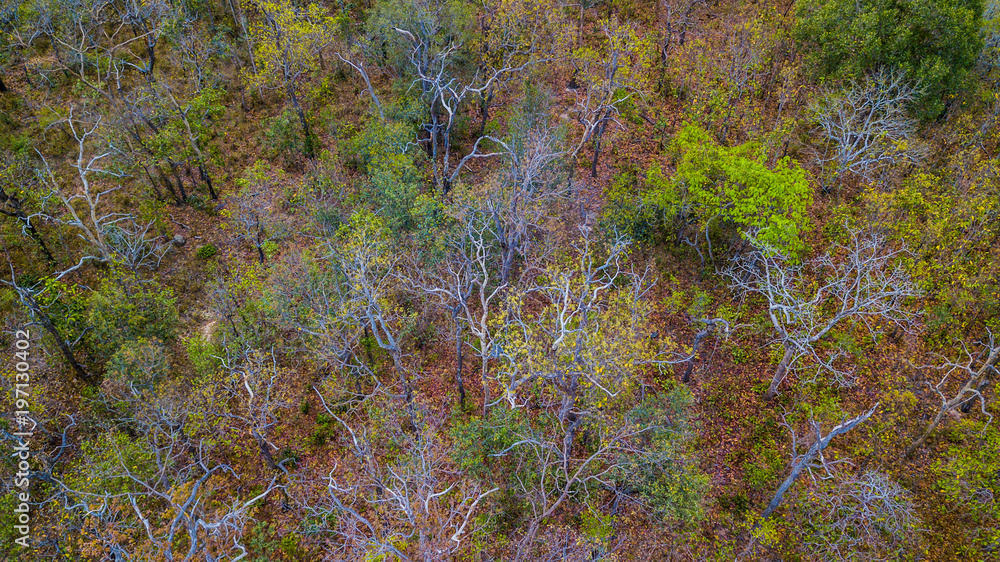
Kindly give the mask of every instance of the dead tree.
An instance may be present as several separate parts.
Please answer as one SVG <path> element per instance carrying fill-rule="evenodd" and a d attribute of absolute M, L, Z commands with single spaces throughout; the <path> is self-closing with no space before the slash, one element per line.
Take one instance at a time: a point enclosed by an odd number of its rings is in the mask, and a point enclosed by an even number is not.
<path fill-rule="evenodd" d="M 731 288 L 738 293 L 758 294 L 766 298 L 768 315 L 783 349 L 783 356 L 771 380 L 767 394 L 769 400 L 775 398 L 779 386 L 801 357 L 810 357 L 824 370 L 831 372 L 836 381 L 844 385 L 850 385 L 849 374 L 835 365 L 842 351 L 824 357 L 815 345 L 828 336 L 835 327 L 850 323 L 862 323 L 873 339 L 882 332 L 881 321 L 888 321 L 907 331 L 912 327 L 917 315 L 907 308 L 907 299 L 919 295 L 919 291 L 901 265 L 893 263 L 897 257 L 907 254 L 905 249 L 892 249 L 883 234 L 850 230 L 850 239 L 846 246 L 836 245 L 833 251 L 803 264 L 797 263 L 752 235 L 747 235 L 754 251 L 734 259 L 723 274 L 729 278 Z M 815 276 L 815 283 L 806 274 L 811 271 Z"/>
<path fill-rule="evenodd" d="M 797 445 L 793 430 L 792 435 L 793 463 L 791 472 L 782 483 L 762 514 L 764 518 L 768 517 L 779 507 L 785 494 L 798 478 L 822 452 L 836 436 L 846 433 L 872 416 L 880 404 L 876 402 L 876 405 L 868 411 L 856 417 L 846 421 L 836 426 L 824 436 L 818 424 L 813 420 L 812 425 L 816 435 L 816 440 L 803 455 L 797 455 Z"/>
<path fill-rule="evenodd" d="M 982 413 L 992 419 L 985 407 L 985 400 L 982 394 L 990 374 L 998 374 L 997 364 L 1000 359 L 1000 345 L 995 342 L 993 334 L 989 332 L 989 340 L 980 353 L 973 353 L 962 343 L 964 361 L 947 361 L 937 369 L 946 371 L 939 384 L 929 386 L 940 398 L 940 406 L 934 418 L 921 435 L 904 452 L 908 458 L 921 446 L 939 425 L 947 414 L 959 406 L 964 413 L 969 412 L 975 400 L 979 399 Z M 967 377 L 966 381 L 953 396 L 948 397 L 943 390 L 951 374 L 959 373 Z"/>
<path fill-rule="evenodd" d="M 863 182 L 873 181 L 879 171 L 898 162 L 921 160 L 926 152 L 925 147 L 916 140 L 917 121 L 909 115 L 908 105 L 919 96 L 919 91 L 907 83 L 900 72 L 883 71 L 858 82 L 852 82 L 844 92 L 825 92 L 811 109 L 820 136 L 826 146 L 819 158 L 824 168 L 831 167 L 832 171 L 823 177 L 822 188 L 825 193 L 845 174 L 853 174 Z"/>

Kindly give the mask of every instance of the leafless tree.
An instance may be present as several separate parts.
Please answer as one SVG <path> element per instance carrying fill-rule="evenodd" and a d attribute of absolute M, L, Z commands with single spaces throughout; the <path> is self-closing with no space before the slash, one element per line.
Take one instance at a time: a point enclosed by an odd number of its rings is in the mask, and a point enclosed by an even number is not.
<path fill-rule="evenodd" d="M 275 461 L 273 452 L 280 449 L 271 442 L 271 434 L 278 422 L 278 417 L 282 410 L 287 410 L 291 405 L 288 395 L 288 372 L 278 366 L 273 350 L 269 354 L 256 350 L 242 350 L 237 354 L 223 359 L 222 365 L 230 374 L 239 389 L 239 400 L 223 414 L 242 427 L 247 429 L 254 440 L 268 468 L 278 474 L 288 474 L 280 462 Z"/>
<path fill-rule="evenodd" d="M 109 555 L 110 561 L 161 557 L 166 561 L 198 560 L 237 561 L 248 554 L 242 538 L 253 506 L 284 486 L 274 477 L 252 498 L 240 500 L 223 493 L 238 476 L 230 465 L 214 460 L 218 453 L 214 448 L 216 426 L 195 421 L 194 416 L 211 420 L 216 413 L 209 410 L 210 405 L 176 388 L 169 390 L 143 391 L 126 384 L 106 382 L 102 390 L 107 409 L 122 417 L 103 425 L 96 447 L 84 449 L 73 461 L 72 470 L 48 473 L 45 478 L 54 487 L 46 502 L 60 504 L 65 512 L 78 518 L 85 536 Z M 125 540 L 132 533 L 144 537 L 143 541 Z"/>
<path fill-rule="evenodd" d="M 810 109 L 825 146 L 820 156 L 823 166 L 831 168 L 830 173 L 823 178 L 823 189 L 828 192 L 844 174 L 851 173 L 865 183 L 876 179 L 879 172 L 889 166 L 904 161 L 918 162 L 925 156 L 926 149 L 916 136 L 917 121 L 909 115 L 908 107 L 919 95 L 919 91 L 907 82 L 904 75 L 897 71 L 881 71 L 863 80 L 850 83 L 844 92 L 827 90 Z"/>
<path fill-rule="evenodd" d="M 822 452 L 834 438 L 851 430 L 871 417 L 879 406 L 878 402 L 874 407 L 862 414 L 838 424 L 824 435 L 819 425 L 815 420 L 811 420 L 812 429 L 815 434 L 815 440 L 803 454 L 798 454 L 798 445 L 794 429 L 791 430 L 792 440 L 792 454 L 793 460 L 791 472 L 782 483 L 762 514 L 764 518 L 768 517 L 776 510 L 783 500 L 784 495 L 800 476 L 804 470 L 810 470 L 815 460 L 819 458 L 819 468 L 829 471 L 828 463 L 822 456 Z"/>
<path fill-rule="evenodd" d="M 703 318 L 693 321 L 703 325 L 703 328 L 697 332 L 693 340 L 687 366 L 682 377 L 682 382 L 688 383 L 699 355 L 702 341 L 707 337 L 714 334 L 719 334 L 725 337 L 729 336 L 731 329 L 729 322 L 722 318 Z"/>
<path fill-rule="evenodd" d="M 492 229 L 491 217 L 479 211 L 470 210 L 458 217 L 462 228 L 448 256 L 435 271 L 428 269 L 421 264 L 415 264 L 411 269 L 411 283 L 422 292 L 433 298 L 444 308 L 450 311 L 455 327 L 456 351 L 456 375 L 461 402 L 464 406 L 465 392 L 463 378 L 463 349 L 467 344 L 462 330 L 466 328 L 479 344 L 471 346 L 480 358 L 480 377 L 484 395 L 484 412 L 490 403 L 490 388 L 488 378 L 488 363 L 493 354 L 495 337 L 492 322 L 495 307 L 507 285 L 498 280 L 499 274 L 494 270 L 492 242 L 496 239 Z"/>
<path fill-rule="evenodd" d="M 874 340 L 882 331 L 882 322 L 887 321 L 909 331 L 917 316 L 907 305 L 907 300 L 918 295 L 919 291 L 896 258 L 906 254 L 906 250 L 891 248 L 883 234 L 849 229 L 850 239 L 846 245 L 836 245 L 832 251 L 803 264 L 798 264 L 752 235 L 747 235 L 754 251 L 735 258 L 722 273 L 730 279 L 730 287 L 739 294 L 758 294 L 766 298 L 768 314 L 784 352 L 770 383 L 767 396 L 770 400 L 776 395 L 779 386 L 800 358 L 808 357 L 842 384 L 850 384 L 849 373 L 835 366 L 840 354 L 824 355 L 816 347 L 837 325 L 861 322 Z M 815 274 L 815 284 L 806 273 L 810 271 Z"/>
<path fill-rule="evenodd" d="M 453 127 L 463 105 L 473 96 L 483 96 L 487 92 L 512 79 L 537 61 L 531 56 L 532 48 L 509 50 L 497 66 L 478 71 L 469 79 L 461 79 L 454 69 L 456 56 L 460 51 L 461 45 L 452 43 L 439 50 L 432 49 L 433 37 L 423 32 L 396 28 L 411 44 L 410 61 L 424 97 L 429 107 L 429 122 L 422 127 L 427 136 L 426 140 L 436 187 L 447 193 L 463 168 L 471 159 L 498 156 L 504 153 L 499 151 L 480 152 L 480 143 L 496 139 L 484 135 L 475 141 L 471 150 L 452 167 L 451 160 Z"/>
<path fill-rule="evenodd" d="M 574 89 L 576 100 L 570 111 L 583 127 L 583 134 L 571 153 L 574 160 L 588 142 L 592 142 L 594 150 L 591 166 L 591 177 L 597 177 L 597 168 L 602 146 L 602 139 L 609 125 L 624 128 L 617 118 L 622 105 L 641 95 L 646 83 L 646 63 L 643 59 L 645 53 L 637 46 L 638 38 L 634 29 L 629 24 L 608 23 L 602 27 L 605 37 L 604 52 L 595 56 L 584 56 L 574 62 L 577 75 L 585 82 L 578 88 Z"/>
<path fill-rule="evenodd" d="M 940 397 L 940 406 L 935 416 L 925 430 L 904 452 L 907 457 L 911 456 L 927 439 L 931 435 L 948 413 L 960 407 L 964 413 L 968 413 L 978 398 L 982 413 L 992 421 L 992 415 L 987 412 L 985 399 L 982 392 L 986 387 L 990 376 L 999 374 L 997 364 L 1000 360 L 1000 344 L 995 342 L 992 332 L 988 334 L 988 341 L 983 343 L 980 350 L 973 352 L 962 342 L 963 358 L 955 361 L 947 360 L 936 369 L 944 371 L 944 377 L 935 385 L 927 384 Z M 966 382 L 952 395 L 946 394 L 950 377 L 957 374 Z"/>
<path fill-rule="evenodd" d="M 501 149 L 505 161 L 499 176 L 459 198 L 455 203 L 460 213 L 483 213 L 491 224 L 484 225 L 483 234 L 489 234 L 490 241 L 483 244 L 498 246 L 499 283 L 509 286 L 516 281 L 518 262 L 537 262 L 546 251 L 542 244 L 546 235 L 553 230 L 561 207 L 568 201 L 570 186 L 562 178 L 562 164 L 568 153 L 559 148 L 555 130 L 546 124 L 538 124 L 506 140 L 492 139 Z"/>
<path fill-rule="evenodd" d="M 78 268 L 88 261 L 107 262 L 113 255 L 105 236 L 106 230 L 111 226 L 131 217 L 127 214 L 107 211 L 101 204 L 101 198 L 119 189 L 122 186 L 102 187 L 101 178 L 125 178 L 125 172 L 108 166 L 119 151 L 115 146 L 107 144 L 95 151 L 91 145 L 98 142 L 102 116 L 85 112 L 81 116 L 76 108 L 71 106 L 67 118 L 54 124 L 62 126 L 69 134 L 75 145 L 75 151 L 68 164 L 75 172 L 78 185 L 68 185 L 54 172 L 47 159 L 39 153 L 44 165 L 43 180 L 53 196 L 61 205 L 47 213 L 45 218 L 72 228 L 92 247 L 71 270 Z"/>
<path fill-rule="evenodd" d="M 867 471 L 858 476 L 838 474 L 830 484 L 820 486 L 804 500 L 804 515 L 814 531 L 804 536 L 803 545 L 809 554 L 827 560 L 886 560 L 902 555 L 906 547 L 913 544 L 919 522 L 909 493 L 885 474 L 874 471 Z"/>
<path fill-rule="evenodd" d="M 151 221 L 143 225 L 131 218 L 127 221 L 118 222 L 109 226 L 104 229 L 104 238 L 114 259 L 120 262 L 133 271 L 143 268 L 152 270 L 158 267 L 167 253 L 171 248 L 171 242 L 162 236 L 156 237 L 151 236 L 150 230 L 155 224 Z"/>
<path fill-rule="evenodd" d="M 403 451 L 396 462 L 383 465 L 373 457 L 373 448 L 364 431 L 355 431 L 324 403 L 327 412 L 343 426 L 349 436 L 345 447 L 353 453 L 351 477 L 342 477 L 343 469 L 335 465 L 326 477 L 325 491 L 304 500 L 306 513 L 323 520 L 336 513 L 336 526 L 330 530 L 336 538 L 331 555 L 332 560 L 356 560 L 364 556 L 388 554 L 404 561 L 419 560 L 430 562 L 449 559 L 462 547 L 463 540 L 477 528 L 473 517 L 478 505 L 498 488 L 484 490 L 462 478 L 463 474 L 448 461 L 448 449 L 437 436 L 437 426 L 425 423 L 419 432 L 400 435 Z"/>
<path fill-rule="evenodd" d="M 149 2 L 102 0 L 92 0 L 84 2 L 59 1 L 41 5 L 31 21 L 17 30 L 14 43 L 25 49 L 42 40 L 48 40 L 53 54 L 54 70 L 77 80 L 108 100 L 112 100 L 126 88 L 129 73 L 137 73 L 147 79 L 151 79 L 157 58 L 156 47 L 173 12 L 168 2 L 157 0 Z"/>

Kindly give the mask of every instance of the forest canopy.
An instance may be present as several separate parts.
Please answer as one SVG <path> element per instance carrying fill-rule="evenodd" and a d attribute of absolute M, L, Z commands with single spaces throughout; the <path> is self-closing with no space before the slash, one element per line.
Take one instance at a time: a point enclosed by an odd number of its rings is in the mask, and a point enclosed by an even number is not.
<path fill-rule="evenodd" d="M 5 0 L 0 9 L 0 560 L 150 562 L 322 561 L 991 560 L 1000 559 L 1000 386 L 1000 12 L 994 0 L 787 0 L 756 3 L 694 0 Z"/>

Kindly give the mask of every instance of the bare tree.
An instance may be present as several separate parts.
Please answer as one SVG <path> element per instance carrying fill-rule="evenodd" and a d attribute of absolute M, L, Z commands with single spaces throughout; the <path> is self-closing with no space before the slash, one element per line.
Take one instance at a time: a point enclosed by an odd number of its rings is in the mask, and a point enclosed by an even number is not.
<path fill-rule="evenodd" d="M 759 294 L 766 299 L 769 318 L 783 348 L 783 355 L 769 385 L 767 399 L 773 399 L 781 383 L 800 358 L 809 357 L 842 384 L 849 384 L 848 373 L 836 366 L 840 353 L 825 356 L 816 347 L 837 325 L 861 322 L 874 340 L 882 330 L 880 321 L 888 321 L 908 331 L 917 317 L 907 306 L 907 299 L 918 295 L 919 291 L 901 265 L 894 262 L 897 257 L 907 254 L 905 249 L 891 249 L 882 234 L 849 229 L 850 239 L 846 246 L 837 244 L 833 251 L 807 262 L 808 266 L 796 263 L 750 234 L 748 239 L 755 250 L 735 258 L 723 274 L 729 278 L 731 288 L 741 294 Z M 815 282 L 805 274 L 811 270 L 815 275 Z"/>
<path fill-rule="evenodd" d="M 278 366 L 273 350 L 268 354 L 257 350 L 242 350 L 235 356 L 222 360 L 222 366 L 229 371 L 240 391 L 240 399 L 223 415 L 236 422 L 240 426 L 247 429 L 254 440 L 266 465 L 275 473 L 287 475 L 287 470 L 282 465 L 284 461 L 277 462 L 273 454 L 280 449 L 271 442 L 271 434 L 278 422 L 279 413 L 291 406 L 287 389 L 288 373 Z"/>
<path fill-rule="evenodd" d="M 845 173 L 853 174 L 866 183 L 873 181 L 881 170 L 896 163 L 907 161 L 916 162 L 922 159 L 927 151 L 915 136 L 917 121 L 909 115 L 908 105 L 919 96 L 919 90 L 908 83 L 901 72 L 885 70 L 851 83 L 844 92 L 826 91 L 810 109 L 825 147 L 820 159 L 824 167 L 833 168 L 823 179 L 823 191 L 828 192 Z"/>
<path fill-rule="evenodd" d="M 581 50 L 582 55 L 573 61 L 577 74 L 584 83 L 581 87 L 574 90 L 576 98 L 571 111 L 583 128 L 583 133 L 572 153 L 574 160 L 588 142 L 592 142 L 594 151 L 591 163 L 591 177 L 597 177 L 597 168 L 602 146 L 602 139 L 609 125 L 624 128 L 617 118 L 622 105 L 640 95 L 645 88 L 649 63 L 641 39 L 631 25 L 610 22 L 603 25 L 605 40 L 601 54 L 588 50 Z"/>
<path fill-rule="evenodd" d="M 238 477 L 232 466 L 213 459 L 219 452 L 213 447 L 221 427 L 198 420 L 215 420 L 212 405 L 178 387 L 140 390 L 126 382 L 104 384 L 102 398 L 108 411 L 116 414 L 102 426 L 96 440 L 72 459 L 71 470 L 46 473 L 45 478 L 53 487 L 47 503 L 61 504 L 64 511 L 78 520 L 82 536 L 115 560 L 159 558 L 169 561 L 215 560 L 220 562 L 240 560 L 248 554 L 242 540 L 252 507 L 275 491 L 283 489 L 276 476 L 262 486 L 260 492 L 245 500 L 237 499 L 226 491 Z"/>
<path fill-rule="evenodd" d="M 814 530 L 804 536 L 803 545 L 809 554 L 827 560 L 887 560 L 903 555 L 907 547 L 913 544 L 919 521 L 908 492 L 885 474 L 874 471 L 866 471 L 859 476 L 846 476 L 839 474 L 810 493 L 803 506 L 804 516 Z"/>
<path fill-rule="evenodd" d="M 71 106 L 67 118 L 56 123 L 67 131 L 75 145 L 75 153 L 67 164 L 75 171 L 78 185 L 66 185 L 53 170 L 46 158 L 39 153 L 44 165 L 44 180 L 53 197 L 61 204 L 58 208 L 59 214 L 46 214 L 45 218 L 75 229 L 80 237 L 90 245 L 92 253 L 85 254 L 74 269 L 79 267 L 89 260 L 107 262 L 112 256 L 112 251 L 105 237 L 106 229 L 118 222 L 130 218 L 129 214 L 106 211 L 101 205 L 101 198 L 119 189 L 121 185 L 102 189 L 99 180 L 103 178 L 121 178 L 125 176 L 125 172 L 108 166 L 119 151 L 115 146 L 106 144 L 95 152 L 91 145 L 99 140 L 98 134 L 102 119 L 100 115 L 89 114 L 77 115 L 76 108 Z"/>
<path fill-rule="evenodd" d="M 484 158 L 500 155 L 504 152 L 480 152 L 480 144 L 485 140 L 496 140 L 489 136 L 482 136 L 475 141 L 470 152 L 452 167 L 451 160 L 453 127 L 463 105 L 473 96 L 484 96 L 499 85 L 508 82 L 536 61 L 531 56 L 534 46 L 506 51 L 497 66 L 478 71 L 469 79 L 463 80 L 456 73 L 454 68 L 456 56 L 460 53 L 461 45 L 452 43 L 445 48 L 436 51 L 432 47 L 433 36 L 423 32 L 396 28 L 396 31 L 408 39 L 412 46 L 410 61 L 429 110 L 429 122 L 422 127 L 428 136 L 426 140 L 431 161 L 435 186 L 447 194 L 467 162 L 474 158 Z"/>
<path fill-rule="evenodd" d="M 307 513 L 324 521 L 336 514 L 335 528 L 330 529 L 336 538 L 331 556 L 332 560 L 356 560 L 366 556 L 389 554 L 403 561 L 420 560 L 426 562 L 451 559 L 463 545 L 463 539 L 474 532 L 477 525 L 473 518 L 479 503 L 500 488 L 485 490 L 463 478 L 464 474 L 448 461 L 449 448 L 438 438 L 435 424 L 425 424 L 419 432 L 399 436 L 403 449 L 396 462 L 382 465 L 375 459 L 372 445 L 364 431 L 356 431 L 327 406 L 324 399 L 324 407 L 344 428 L 349 436 L 345 448 L 353 453 L 349 478 L 343 476 L 344 470 L 335 465 L 326 477 L 325 492 L 305 497 L 304 506 Z"/>
<path fill-rule="evenodd" d="M 812 429 L 815 434 L 816 439 L 803 455 L 798 453 L 798 445 L 794 430 L 791 431 L 792 437 L 792 450 L 793 462 L 791 472 L 782 483 L 762 514 L 764 518 L 768 517 L 776 510 L 783 500 L 784 495 L 795 482 L 804 470 L 810 469 L 812 463 L 819 457 L 822 468 L 827 469 L 827 463 L 822 457 L 822 452 L 834 438 L 851 430 L 872 416 L 880 404 L 876 403 L 869 411 L 839 424 L 824 435 L 819 425 L 815 420 L 811 420 Z"/>
<path fill-rule="evenodd" d="M 996 366 L 1000 359 L 1000 344 L 996 343 L 990 331 L 988 342 L 984 342 L 978 352 L 971 352 L 963 341 L 962 345 L 963 359 L 955 361 L 948 361 L 936 368 L 946 373 L 936 385 L 927 384 L 940 397 L 940 406 L 935 416 L 925 430 L 904 452 L 908 458 L 920 447 L 939 425 L 948 413 L 959 407 L 966 413 L 970 411 L 974 402 L 979 399 L 982 413 L 992 420 L 992 416 L 986 411 L 986 402 L 982 393 L 988 382 L 988 376 L 1000 374 Z M 950 398 L 946 393 L 949 378 L 956 373 L 966 381 Z"/>
<path fill-rule="evenodd" d="M 688 383 L 701 349 L 701 343 L 707 337 L 714 334 L 720 334 L 724 337 L 728 337 L 730 333 L 731 329 L 729 322 L 722 318 L 702 318 L 694 321 L 696 323 L 702 324 L 703 328 L 696 333 L 692 344 L 687 366 L 682 377 L 682 382 Z"/>
<path fill-rule="evenodd" d="M 480 357 L 480 377 L 484 395 L 484 413 L 491 401 L 488 377 L 488 363 L 494 352 L 493 314 L 495 306 L 507 285 L 497 280 L 498 275 L 493 266 L 493 254 L 492 243 L 495 239 L 491 217 L 479 211 L 470 210 L 458 217 L 461 227 L 457 239 L 453 242 L 450 254 L 436 270 L 430 270 L 422 264 L 413 264 L 411 281 L 419 290 L 435 299 L 441 306 L 450 311 L 455 327 L 456 351 L 456 381 L 459 386 L 461 404 L 464 405 L 465 393 L 463 378 L 463 349 L 467 344 L 463 332 L 464 327 L 476 340 L 479 345 L 470 345 Z"/>

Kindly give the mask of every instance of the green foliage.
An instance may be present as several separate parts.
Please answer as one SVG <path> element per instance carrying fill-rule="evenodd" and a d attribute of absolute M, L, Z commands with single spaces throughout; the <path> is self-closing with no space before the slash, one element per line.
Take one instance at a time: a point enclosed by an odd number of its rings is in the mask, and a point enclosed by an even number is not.
<path fill-rule="evenodd" d="M 755 443 L 752 448 L 752 458 L 744 461 L 743 466 L 745 481 L 749 488 L 753 490 L 761 490 L 772 484 L 780 475 L 785 465 L 785 461 L 776 441 L 769 437 Z"/>
<path fill-rule="evenodd" d="M 34 544 L 33 537 L 29 531 L 29 548 L 24 548 L 13 541 L 21 539 L 23 535 L 15 529 L 15 525 L 22 525 L 18 520 L 19 514 L 14 512 L 21 504 L 17 495 L 23 491 L 19 488 L 11 488 L 8 492 L 0 496 L 0 555 L 9 560 L 23 560 L 22 555 L 26 555 Z M 29 506 L 29 515 L 35 508 Z M 14 474 L 13 469 L 7 474 Z"/>
<path fill-rule="evenodd" d="M 198 334 L 185 341 L 185 346 L 189 359 L 194 367 L 195 373 L 198 377 L 202 378 L 216 373 L 221 365 L 221 361 L 219 358 L 221 352 L 216 345 L 209 340 Z"/>
<path fill-rule="evenodd" d="M 141 337 L 135 340 L 125 342 L 112 356 L 107 365 L 106 372 L 106 378 L 125 386 L 131 386 L 136 389 L 149 389 L 168 374 L 170 367 L 166 349 L 161 341 Z"/>
<path fill-rule="evenodd" d="M 607 229 L 624 235 L 635 241 L 648 241 L 651 233 L 653 219 L 652 210 L 649 206 L 643 205 L 637 182 L 634 174 L 619 173 L 614 177 L 611 184 L 605 191 L 606 203 L 603 209 L 601 220 L 603 226 Z"/>
<path fill-rule="evenodd" d="M 141 281 L 124 273 L 119 273 L 117 278 L 105 280 L 100 289 L 89 297 L 87 324 L 91 329 L 84 338 L 96 363 L 102 365 L 127 342 L 143 338 L 159 340 L 166 343 L 173 341 L 178 321 L 178 315 L 172 289 L 160 286 L 154 281 Z"/>
<path fill-rule="evenodd" d="M 413 230 L 421 219 L 413 215 L 420 193 L 421 175 L 414 162 L 413 156 L 407 153 L 409 144 L 413 138 L 412 128 L 408 124 L 398 121 L 373 120 L 367 123 L 351 141 L 349 150 L 357 155 L 367 175 L 364 185 L 364 190 L 373 207 L 381 209 L 380 213 L 388 220 L 394 233 Z"/>
<path fill-rule="evenodd" d="M 518 435 L 526 432 L 527 426 L 520 410 L 509 410 L 505 408 L 493 408 L 487 417 L 475 417 L 464 423 L 455 424 L 450 431 L 450 438 L 452 442 L 452 457 L 460 469 L 476 477 L 485 479 L 493 468 L 498 466 L 499 460 L 491 456 L 507 449 L 519 440 Z"/>
<path fill-rule="evenodd" d="M 218 248 L 214 245 L 209 243 L 199 247 L 195 253 L 196 257 L 203 260 L 208 260 L 218 254 Z"/>
<path fill-rule="evenodd" d="M 1000 543 L 1000 430 L 993 424 L 983 428 L 974 423 L 966 423 L 964 428 L 967 433 L 962 443 L 949 445 L 947 454 L 935 461 L 933 468 L 938 477 L 938 484 L 942 493 L 955 503 L 967 507 L 976 524 L 971 530 L 976 544 L 985 549 L 994 548 Z"/>
<path fill-rule="evenodd" d="M 923 88 L 923 95 L 917 110 L 925 120 L 939 114 L 948 100 L 958 92 L 968 71 L 976 61 L 983 43 L 979 33 L 983 10 L 982 0 L 799 0 L 796 6 L 798 21 L 795 34 L 810 51 L 811 66 L 821 77 L 856 78 L 882 68 L 898 69 Z"/>
<path fill-rule="evenodd" d="M 955 155 L 952 168 L 962 174 L 914 174 L 896 191 L 887 193 L 871 190 L 865 198 L 873 214 L 881 219 L 894 237 L 914 251 L 902 259 L 927 298 L 928 326 L 934 336 L 946 342 L 953 336 L 952 328 L 959 327 L 963 331 L 996 325 L 1000 304 L 996 283 L 1000 270 L 994 252 L 1000 242 L 1000 222 L 995 219 L 1000 210 L 1000 170 L 997 163 L 977 150 L 968 150 Z"/>
<path fill-rule="evenodd" d="M 794 255 L 805 247 L 799 236 L 808 228 L 807 210 L 812 202 L 812 192 L 803 170 L 788 157 L 781 159 L 771 168 L 766 167 L 767 155 L 759 144 L 750 142 L 731 148 L 718 145 L 707 131 L 693 124 L 683 127 L 674 140 L 673 149 L 678 155 L 677 172 L 671 181 L 666 181 L 659 169 L 651 169 L 647 177 L 651 179 L 644 199 L 646 203 L 670 215 L 694 221 L 700 231 L 705 230 L 713 221 L 733 224 L 740 232 L 758 230 L 758 238 L 780 250 Z"/>
<path fill-rule="evenodd" d="M 292 161 L 305 153 L 306 149 L 305 139 L 300 131 L 300 125 L 296 112 L 291 108 L 285 108 L 280 114 L 268 120 L 264 133 L 264 145 L 270 158 L 282 158 L 287 162 Z"/>
<path fill-rule="evenodd" d="M 698 470 L 691 448 L 691 430 L 688 411 L 693 399 L 688 388 L 679 387 L 662 396 L 649 397 L 631 411 L 632 421 L 640 426 L 648 424 L 653 427 L 642 437 L 642 453 L 628 456 L 614 472 L 616 479 L 627 489 L 635 489 L 657 516 L 667 520 L 692 521 L 700 519 L 703 514 L 703 502 L 710 483 L 709 477 Z"/>

